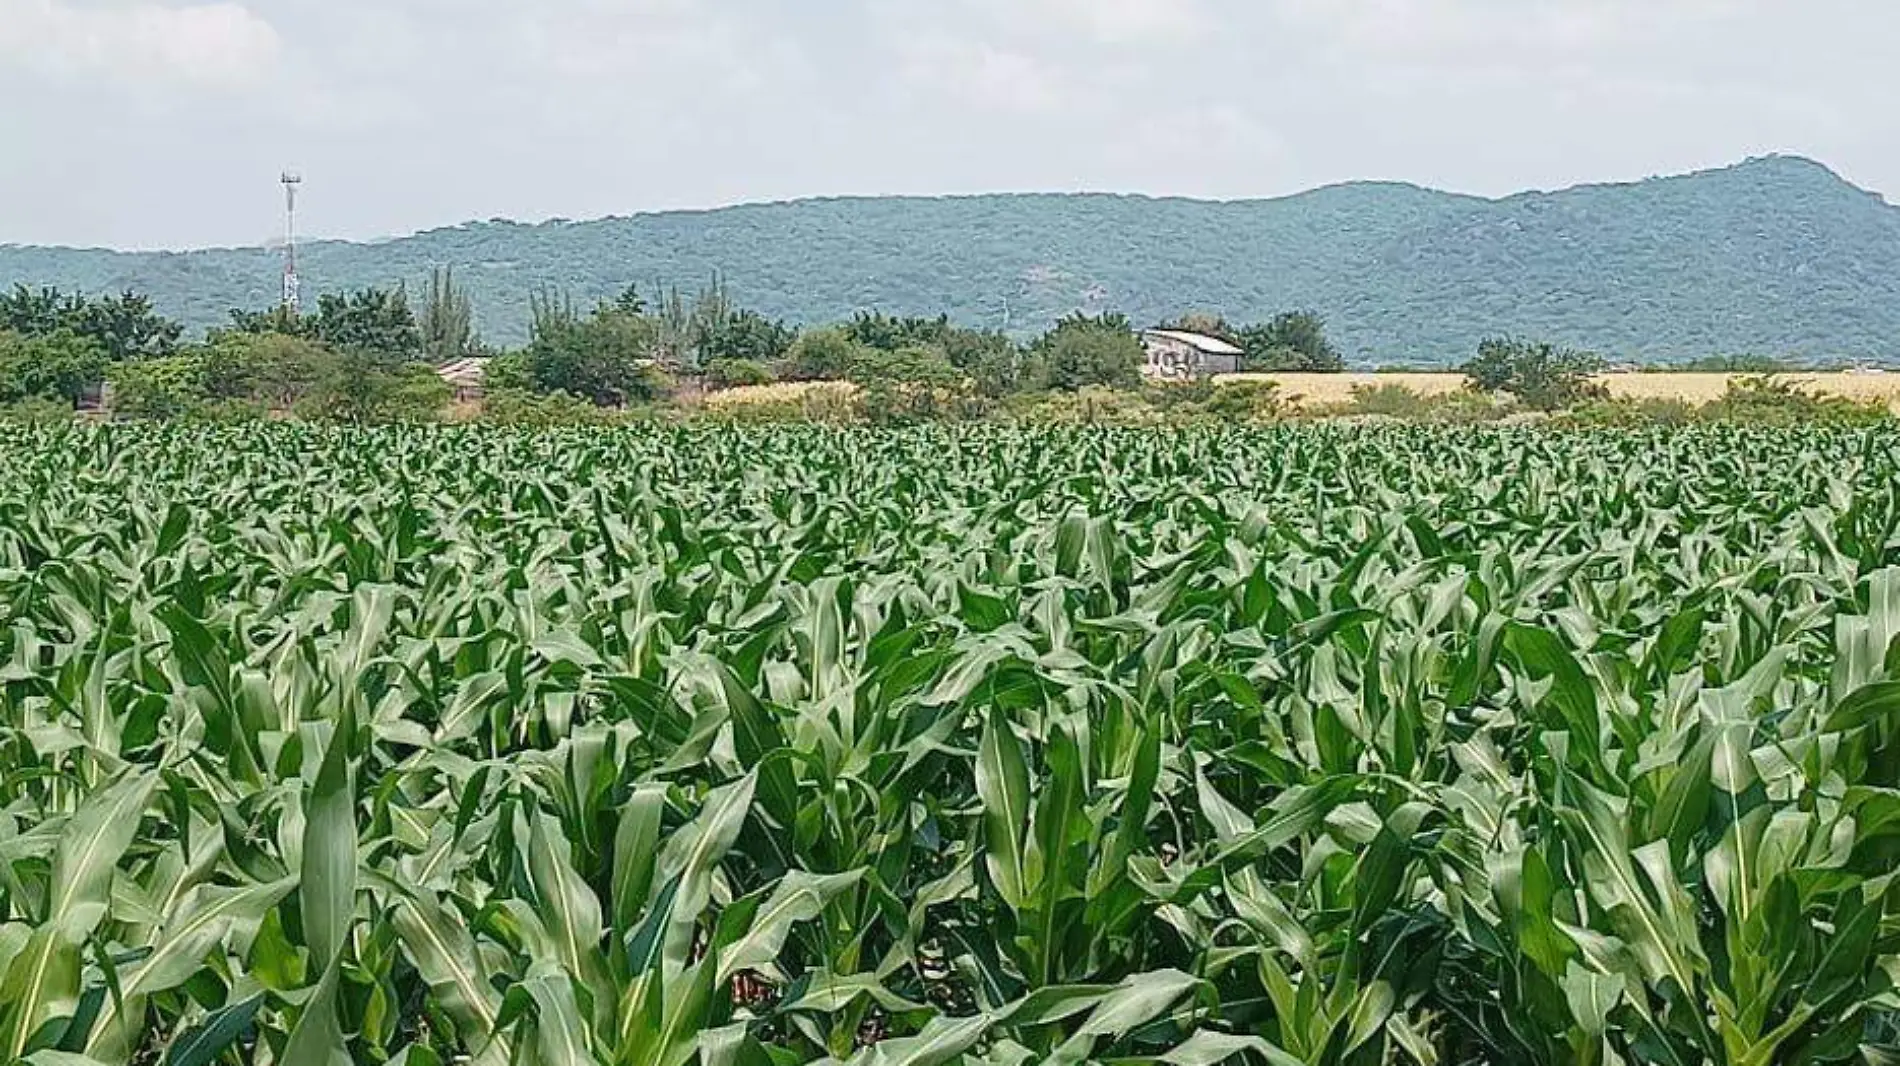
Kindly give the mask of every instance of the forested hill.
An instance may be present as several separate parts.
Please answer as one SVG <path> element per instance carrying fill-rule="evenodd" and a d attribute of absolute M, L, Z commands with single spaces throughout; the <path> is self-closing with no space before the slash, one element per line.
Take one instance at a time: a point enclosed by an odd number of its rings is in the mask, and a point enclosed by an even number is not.
<path fill-rule="evenodd" d="M 474 297 L 480 322 L 491 341 L 516 342 L 526 329 L 528 292 L 547 285 L 586 302 L 636 284 L 696 288 L 718 270 L 739 303 L 806 324 L 842 319 L 859 310 L 950 315 L 961 322 L 1031 332 L 1072 310 L 1123 310 L 1142 323 L 1199 309 L 1244 322 L 1296 307 L 1319 310 L 1350 359 L 1442 363 L 1463 358 L 1485 336 L 1520 333 L 1643 360 L 1744 353 L 1900 358 L 1900 210 L 1807 159 L 1772 157 L 1693 175 L 1487 200 L 1395 184 L 1351 184 L 1265 201 L 1207 202 L 1101 195 L 832 199 L 577 222 L 470 224 L 380 243 L 318 242 L 303 255 L 307 292 L 406 282 L 416 291 L 432 266 L 451 265 Z M 223 321 L 227 309 L 268 307 L 278 289 L 278 258 L 265 248 L 145 254 L 0 245 L 0 283 L 147 291 L 162 310 L 197 328 Z"/>

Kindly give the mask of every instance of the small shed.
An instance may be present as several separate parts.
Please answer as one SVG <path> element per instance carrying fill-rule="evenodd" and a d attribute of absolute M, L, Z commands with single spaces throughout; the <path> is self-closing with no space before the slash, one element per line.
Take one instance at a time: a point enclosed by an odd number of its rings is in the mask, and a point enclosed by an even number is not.
<path fill-rule="evenodd" d="M 1141 339 L 1146 352 L 1145 375 L 1155 378 L 1174 380 L 1238 373 L 1243 353 L 1242 349 L 1226 341 L 1211 336 L 1182 330 L 1156 329 L 1142 332 Z"/>
<path fill-rule="evenodd" d="M 478 401 L 483 397 L 487 358 L 466 357 L 451 361 L 437 368 L 438 376 L 451 387 L 456 402 L 466 403 Z"/>

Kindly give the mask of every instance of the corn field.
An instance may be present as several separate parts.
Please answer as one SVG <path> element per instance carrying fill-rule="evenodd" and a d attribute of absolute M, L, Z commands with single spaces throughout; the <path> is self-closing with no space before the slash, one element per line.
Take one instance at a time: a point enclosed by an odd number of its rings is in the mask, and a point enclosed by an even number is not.
<path fill-rule="evenodd" d="M 329 429 L 283 426 L 0 428 L 0 1058 L 46 1064 L 794 1066 L 1700 1064 L 1900 1063 L 1900 434 L 1890 430 L 1700 428 L 1633 432 L 1314 426 L 1187 430 L 943 428 L 894 431 L 689 426 L 529 432 L 468 428 Z"/>

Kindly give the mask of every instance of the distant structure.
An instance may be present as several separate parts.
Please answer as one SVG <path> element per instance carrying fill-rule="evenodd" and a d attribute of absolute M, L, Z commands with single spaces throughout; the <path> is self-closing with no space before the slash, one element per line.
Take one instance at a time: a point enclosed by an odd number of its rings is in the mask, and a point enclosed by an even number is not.
<path fill-rule="evenodd" d="M 1243 351 L 1235 345 L 1211 336 L 1182 330 L 1153 329 L 1142 332 L 1141 339 L 1147 357 L 1143 372 L 1149 377 L 1168 380 L 1196 378 L 1239 372 Z"/>
<path fill-rule="evenodd" d="M 487 359 L 480 357 L 466 357 L 451 361 L 437 369 L 438 376 L 452 389 L 454 400 L 459 403 L 479 402 L 483 398 Z"/>
<path fill-rule="evenodd" d="M 293 314 L 300 308 L 300 285 L 296 257 L 296 242 L 295 215 L 297 191 L 302 182 L 301 176 L 295 172 L 285 171 L 280 180 L 285 191 L 286 215 L 282 301 L 283 307 Z"/>

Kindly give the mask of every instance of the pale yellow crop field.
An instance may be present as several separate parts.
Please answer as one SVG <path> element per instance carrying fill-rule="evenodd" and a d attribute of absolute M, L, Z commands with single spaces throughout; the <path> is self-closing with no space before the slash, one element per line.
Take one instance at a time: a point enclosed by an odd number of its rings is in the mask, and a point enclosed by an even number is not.
<path fill-rule="evenodd" d="M 1305 407 L 1321 407 L 1350 402 L 1354 387 L 1398 384 L 1427 397 L 1450 394 L 1465 387 L 1465 377 L 1454 373 L 1354 373 L 1340 374 L 1272 373 L 1235 375 L 1220 379 L 1224 382 L 1255 380 L 1276 382 L 1283 395 Z M 1684 372 L 1680 373 L 1632 373 L 1603 375 L 1599 379 L 1616 399 L 1668 398 L 1699 404 L 1719 399 L 1726 390 L 1730 379 L 1741 375 Z M 1818 395 L 1845 397 L 1863 402 L 1878 401 L 1900 408 L 1900 374 L 1859 374 L 1835 372 L 1777 374 L 1776 379 Z"/>
<path fill-rule="evenodd" d="M 1218 382 L 1271 381 L 1278 385 L 1282 396 L 1306 409 L 1349 404 L 1354 388 L 1396 384 L 1426 397 L 1449 395 L 1465 388 L 1466 378 L 1456 373 L 1266 373 L 1223 376 Z M 1720 399 L 1732 378 L 1742 375 L 1685 372 L 1608 374 L 1598 377 L 1615 399 L 1669 398 L 1697 405 Z M 712 410 L 733 410 L 755 405 L 847 402 L 858 391 L 856 386 L 841 382 L 800 382 L 735 388 L 708 393 L 702 402 Z M 1863 373 L 1817 372 L 1779 375 L 1775 378 L 1817 395 L 1844 397 L 1863 402 L 1883 402 L 1900 412 L 1900 373 L 1874 374 Z"/>

